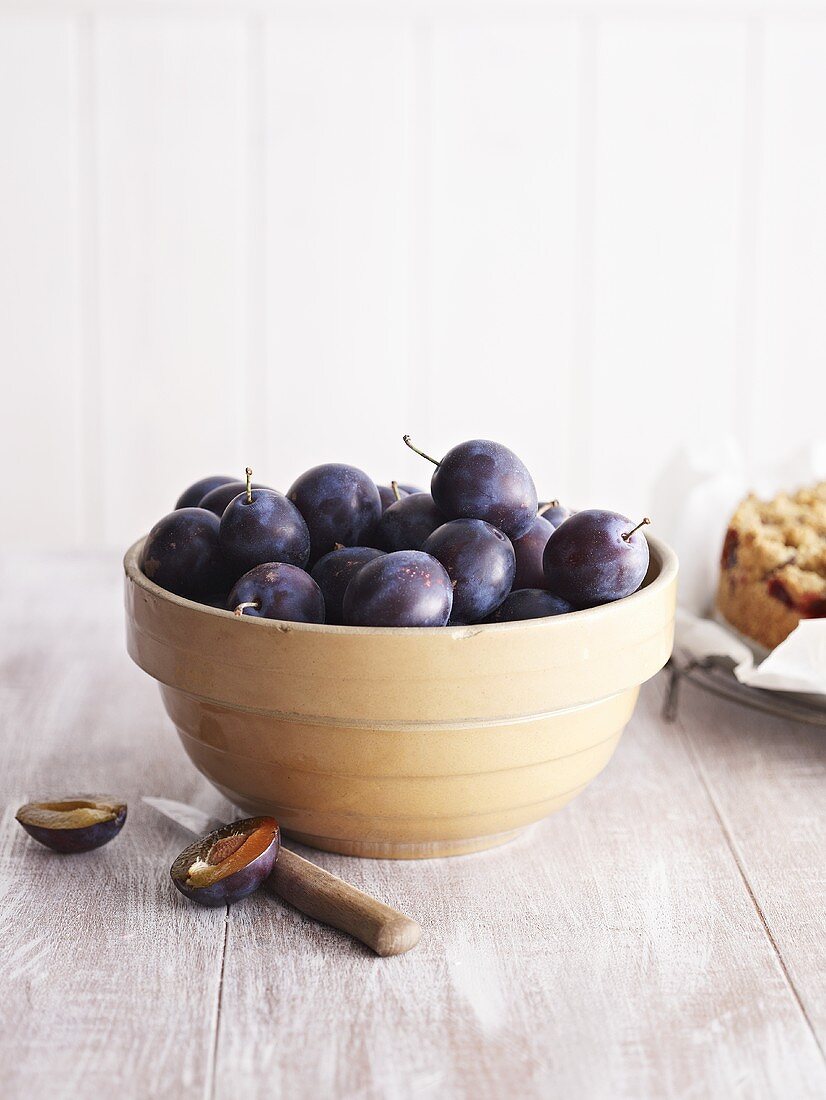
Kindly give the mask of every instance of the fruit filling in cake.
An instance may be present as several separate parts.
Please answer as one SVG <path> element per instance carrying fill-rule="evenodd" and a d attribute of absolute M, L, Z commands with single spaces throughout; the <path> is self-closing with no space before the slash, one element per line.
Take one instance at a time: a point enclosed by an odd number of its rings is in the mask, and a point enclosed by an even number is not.
<path fill-rule="evenodd" d="M 768 502 L 751 495 L 741 503 L 731 520 L 723 544 L 717 606 L 725 619 L 741 633 L 768 648 L 776 647 L 793 631 L 802 619 L 826 617 L 826 481 L 792 494 L 781 493 Z"/>

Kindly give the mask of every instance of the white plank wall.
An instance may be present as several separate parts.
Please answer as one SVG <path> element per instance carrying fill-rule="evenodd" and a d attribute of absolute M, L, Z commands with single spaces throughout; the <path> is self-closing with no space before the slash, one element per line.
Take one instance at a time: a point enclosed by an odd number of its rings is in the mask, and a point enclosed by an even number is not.
<path fill-rule="evenodd" d="M 663 462 L 680 439 L 699 433 L 713 439 L 736 429 L 738 261 L 738 197 L 743 191 L 741 178 L 744 107 L 745 30 L 737 22 L 640 19 L 633 21 L 606 20 L 598 30 L 594 313 L 589 408 L 592 423 L 590 500 L 635 516 L 645 513 Z"/>
<path fill-rule="evenodd" d="M 734 438 L 755 470 L 826 437 L 826 328 L 822 305 L 826 289 L 826 4 L 701 3 L 463 2 L 222 3 L 0 0 L 0 459 L 5 476 L 0 542 L 28 547 L 126 545 L 170 506 L 180 487 L 203 473 L 239 471 L 250 461 L 262 479 L 284 489 L 302 467 L 333 458 L 357 462 L 379 477 L 426 481 L 427 470 L 399 441 L 407 430 L 436 452 L 469 435 L 496 436 L 519 450 L 533 468 L 541 493 L 641 514 L 672 488 L 686 442 Z M 49 507 L 29 486 L 49 484 Z"/>
<path fill-rule="evenodd" d="M 824 203 L 826 162 L 826 22 L 799 20 L 788 23 L 773 21 L 768 25 L 763 55 L 765 128 L 760 153 L 760 180 L 757 234 L 756 320 L 753 412 L 750 443 L 753 453 L 762 448 L 769 458 L 781 458 L 789 445 L 786 431 L 778 426 L 785 417 L 795 422 L 794 434 L 802 446 L 809 437 L 826 438 L 826 311 L 826 207 Z M 796 370 L 811 382 L 807 388 L 787 385 Z"/>
<path fill-rule="evenodd" d="M 0 405 L 0 461 L 8 474 L 0 520 L 0 542 L 13 541 L 26 545 L 47 544 L 53 539 L 66 547 L 84 540 L 83 368 L 81 350 L 83 313 L 80 288 L 79 105 L 76 22 L 66 18 L 45 19 L 13 16 L 0 22 L 0 251 L 0 360 L 3 384 Z M 49 501 L 33 501 L 32 485 L 49 485 Z"/>
<path fill-rule="evenodd" d="M 570 276 L 576 268 L 577 228 L 577 136 L 579 36 L 575 21 L 563 18 L 530 26 L 500 19 L 474 23 L 449 21 L 434 33 L 431 115 L 433 140 L 430 181 L 431 239 L 428 278 L 432 340 L 429 386 L 432 397 L 432 438 L 426 442 L 438 454 L 461 439 L 477 436 L 499 439 L 520 452 L 533 471 L 542 498 L 567 496 L 577 488 L 569 462 L 576 425 L 564 412 L 573 408 L 575 285 Z"/>
<path fill-rule="evenodd" d="M 246 224 L 244 218 L 247 158 L 244 22 L 234 19 L 150 19 L 132 16 L 100 19 L 95 42 L 99 218 L 98 222 L 104 539 L 108 542 L 126 541 L 135 524 L 144 529 L 175 496 L 178 483 L 194 480 L 204 468 L 244 471 L 244 406 L 249 399 L 245 383 Z"/>
<path fill-rule="evenodd" d="M 277 487 L 286 489 L 297 474 L 320 461 L 351 461 L 385 481 L 395 476 L 391 460 L 405 450 L 400 439 L 406 414 L 408 310 L 407 220 L 409 207 L 408 116 L 409 72 L 404 25 L 368 22 L 354 16 L 320 22 L 313 19 L 267 22 L 267 394 L 259 413 L 267 418 L 267 473 Z"/>

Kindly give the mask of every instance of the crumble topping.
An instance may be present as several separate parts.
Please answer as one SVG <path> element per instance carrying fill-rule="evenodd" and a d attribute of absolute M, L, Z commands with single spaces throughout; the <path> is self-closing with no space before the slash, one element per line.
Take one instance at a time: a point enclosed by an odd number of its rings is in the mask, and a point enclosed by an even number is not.
<path fill-rule="evenodd" d="M 729 623 L 742 633 L 770 649 L 788 636 L 801 619 L 826 616 L 826 482 L 791 493 L 782 493 L 767 502 L 751 495 L 741 503 L 731 520 L 721 553 L 721 575 L 717 598 L 717 606 Z"/>

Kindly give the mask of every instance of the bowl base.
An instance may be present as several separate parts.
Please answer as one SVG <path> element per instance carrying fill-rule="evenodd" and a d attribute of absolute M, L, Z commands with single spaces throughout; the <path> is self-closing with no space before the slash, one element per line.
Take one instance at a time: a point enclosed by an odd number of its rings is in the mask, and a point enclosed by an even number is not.
<path fill-rule="evenodd" d="M 356 840 L 315 836 L 283 829 L 283 836 L 310 847 L 339 854 L 366 858 L 408 860 L 437 858 L 475 853 L 503 845 L 515 839 L 530 829 L 531 824 L 511 831 L 480 837 L 405 843 L 384 841 Z"/>

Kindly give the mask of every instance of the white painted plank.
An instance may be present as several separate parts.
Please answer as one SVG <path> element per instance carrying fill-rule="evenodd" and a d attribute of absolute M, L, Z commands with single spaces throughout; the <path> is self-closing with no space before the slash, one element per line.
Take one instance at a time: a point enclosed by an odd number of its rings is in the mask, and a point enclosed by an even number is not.
<path fill-rule="evenodd" d="M 774 463 L 819 441 L 826 449 L 826 321 L 822 304 L 826 296 L 826 216 L 823 199 L 826 188 L 826 24 L 772 20 L 767 24 L 764 63 L 764 127 L 762 137 L 762 187 L 760 191 L 755 360 L 751 373 L 752 400 L 751 451 L 756 462 Z"/>
<path fill-rule="evenodd" d="M 407 144 L 407 36 L 404 26 L 363 22 L 353 14 L 345 20 L 276 20 L 268 23 L 267 267 L 268 391 L 261 411 L 268 421 L 269 461 L 278 487 L 285 489 L 300 471 L 321 461 L 345 461 L 364 467 L 380 481 L 401 476 L 395 458 L 412 466 L 400 438 L 407 425 L 407 225 L 409 194 Z"/>
<path fill-rule="evenodd" d="M 578 32 L 573 20 L 562 18 L 531 24 L 485 17 L 477 21 L 437 23 L 434 33 L 432 100 L 431 237 L 429 277 L 432 323 L 432 358 L 426 378 L 432 411 L 432 438 L 420 440 L 425 449 L 439 454 L 463 439 L 486 436 L 507 443 L 530 465 L 541 497 L 567 498 L 574 489 L 575 472 L 568 456 L 578 414 L 573 405 L 573 354 L 577 220 Z"/>
<path fill-rule="evenodd" d="M 246 120 L 246 40 L 243 20 L 219 17 L 194 21 L 181 17 L 150 19 L 129 16 L 101 20 L 96 51 L 100 222 L 100 291 L 103 453 L 104 535 L 109 542 L 122 546 L 170 508 L 182 487 L 204 474 L 242 471 L 247 462 L 259 463 L 246 452 L 242 432 L 247 403 L 257 398 L 246 393 Z"/>
<path fill-rule="evenodd" d="M 0 537 L 5 546 L 72 546 L 83 540 L 82 447 L 81 401 L 84 389 L 80 351 L 79 211 L 78 180 L 79 158 L 77 116 L 78 101 L 77 36 L 71 19 L 3 15 L 0 19 L 0 240 L 0 357 L 5 393 L 0 405 L 0 464 L 5 472 Z"/>
<path fill-rule="evenodd" d="M 527 839 L 477 857 L 409 863 L 363 861 L 317 853 L 310 857 L 417 918 L 425 928 L 421 943 L 412 953 L 381 963 L 343 937 L 257 900 L 232 912 L 225 968 L 222 1016 L 215 1077 L 218 1096 L 231 1096 L 243 1080 L 248 1095 L 479 1097 L 729 1097 L 734 1095 L 816 1097 L 826 1088 L 826 1071 L 819 1049 L 788 984 L 684 745 L 659 719 L 661 689 L 655 684 L 644 690 L 639 709 L 606 773 L 562 813 L 534 829 Z M 762 824 L 767 832 L 789 818 L 778 801 Z M 797 898 L 800 904 L 816 897 L 807 880 Z"/>
<path fill-rule="evenodd" d="M 255 14 L 272 11 L 279 17 L 321 18 L 340 17 L 343 12 L 384 22 L 415 16 L 423 18 L 446 16 L 452 19 L 477 17 L 480 13 L 501 15 L 532 23 L 556 14 L 569 15 L 574 8 L 580 14 L 601 16 L 607 14 L 620 16 L 655 15 L 682 19 L 695 14 L 700 18 L 708 18 L 710 12 L 722 20 L 747 17 L 756 13 L 781 14 L 788 18 L 812 18 L 824 14 L 826 0 L 727 0 L 721 0 L 711 9 L 707 0 L 637 0 L 632 4 L 627 0 L 558 0 L 455 0 L 210 0 L 209 13 L 244 12 Z M 155 12 L 164 9 L 203 15 L 203 0 L 128 0 L 121 0 L 119 10 Z M 112 13 L 113 0 L 26 0 L 27 7 L 37 10 L 96 10 Z M 0 0 L 0 6 L 13 9 L 21 7 L 21 0 Z"/>
<path fill-rule="evenodd" d="M 140 795 L 154 793 L 219 805 L 220 800 L 190 768 L 163 715 L 156 687 L 129 663 L 123 641 L 120 570 L 114 557 L 19 556 L 0 563 L 0 772 L 3 777 L 3 811 L 0 826 L 0 972 L 3 976 L 0 1040 L 3 1097 L 7 1100 L 53 1096 L 196 1097 L 206 1096 L 217 1008 L 226 911 L 195 907 L 177 894 L 169 879 L 169 865 L 188 840 L 140 803 Z M 130 809 L 122 833 L 105 848 L 79 855 L 58 856 L 29 839 L 13 818 L 17 806 L 30 800 L 90 791 L 108 792 L 126 800 Z"/>
<path fill-rule="evenodd" d="M 590 504 L 638 516 L 649 510 L 658 478 L 686 442 L 727 437 L 737 423 L 738 397 L 736 390 L 738 296 L 739 206 L 743 150 L 746 41 L 745 24 L 712 20 L 640 20 L 602 22 L 598 37 L 595 266 L 593 352 L 589 405 L 583 412 L 589 419 Z"/>
<path fill-rule="evenodd" d="M 0 1043 L 4 1098 L 112 1092 L 124 1097 L 384 1096 L 473 1097 L 572 1095 L 594 1097 L 821 1096 L 826 1086 L 825 1066 L 685 746 L 688 737 L 726 822 L 796 990 L 813 1007 L 821 962 L 822 881 L 813 874 L 822 783 L 822 743 L 760 718 L 738 727 L 727 718 L 707 734 L 721 707 L 684 696 L 680 730 L 660 722 L 661 684 L 650 685 L 609 769 L 567 809 L 515 844 L 481 856 L 404 864 L 312 853 L 312 858 L 422 921 L 422 944 L 406 956 L 380 961 L 352 941 L 264 898 L 251 898 L 231 910 L 220 1014 L 218 1008 L 224 917 L 177 900 L 166 875 L 182 839 L 136 800 L 145 792 L 183 798 L 218 812 L 222 804 L 192 772 L 163 713 L 155 686 L 129 663 L 123 651 L 119 570 L 114 556 L 17 556 L 0 564 L 0 767 L 8 797 L 0 837 L 0 894 L 3 898 L 0 967 L 7 980 Z M 12 821 L 13 808 L 26 797 L 83 784 L 127 796 L 132 813 L 120 838 L 95 854 L 59 859 L 36 847 Z"/>
<path fill-rule="evenodd" d="M 684 683 L 680 689 L 679 724 L 692 750 L 696 764 L 715 802 L 734 850 L 769 926 L 801 1002 L 822 1047 L 826 1048 L 826 877 L 823 854 L 826 849 L 826 741 L 823 730 L 793 722 L 784 722 L 718 699 Z"/>

